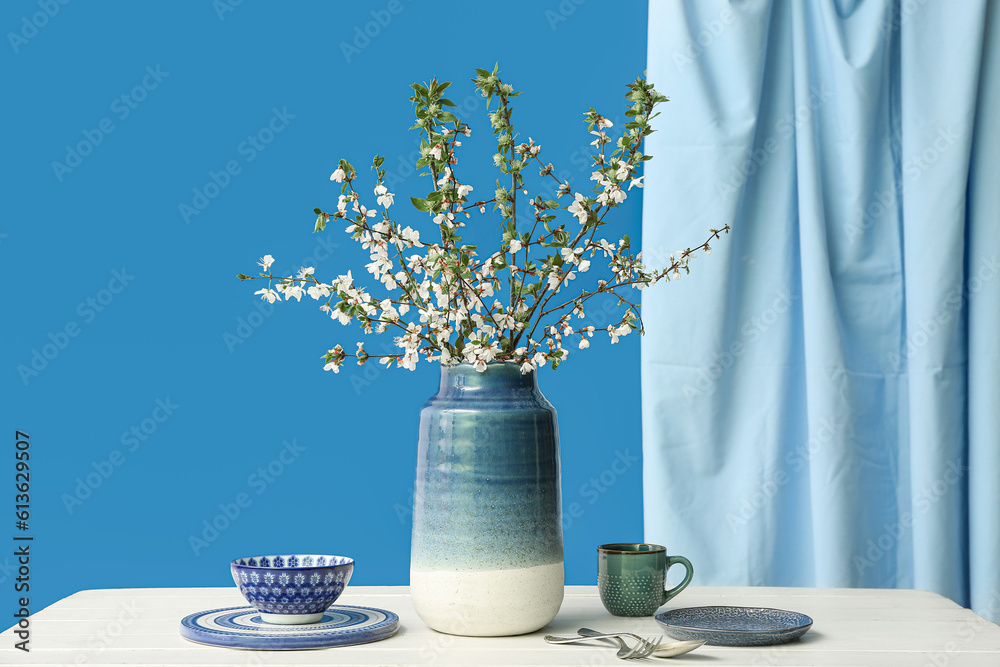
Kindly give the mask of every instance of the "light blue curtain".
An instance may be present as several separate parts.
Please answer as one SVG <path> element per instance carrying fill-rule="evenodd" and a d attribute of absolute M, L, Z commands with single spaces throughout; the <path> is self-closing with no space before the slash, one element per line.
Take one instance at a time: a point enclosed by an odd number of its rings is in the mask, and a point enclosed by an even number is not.
<path fill-rule="evenodd" d="M 691 262 L 691 276 L 643 292 L 642 368 L 645 538 L 693 560 L 696 584 L 914 588 L 934 590 L 1000 622 L 1000 50 L 1000 3 L 983 0 L 766 0 L 742 2 L 650 0 L 648 77 L 669 98 L 650 141 L 644 195 L 643 248 L 647 264 L 662 263 L 669 253 L 703 242 L 710 228 L 730 224 L 733 231 Z"/>

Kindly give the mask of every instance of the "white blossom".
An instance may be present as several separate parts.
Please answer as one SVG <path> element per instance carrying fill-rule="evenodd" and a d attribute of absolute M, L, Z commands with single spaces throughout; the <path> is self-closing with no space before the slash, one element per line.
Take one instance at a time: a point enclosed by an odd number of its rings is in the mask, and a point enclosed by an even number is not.
<path fill-rule="evenodd" d="M 294 297 L 297 301 L 301 301 L 301 298 L 304 292 L 300 286 L 292 284 L 285 287 L 282 291 L 284 294 L 286 301 Z"/>
<path fill-rule="evenodd" d="M 254 292 L 255 295 L 260 294 L 262 300 L 266 300 L 270 303 L 274 303 L 276 301 L 280 301 L 280 294 L 276 291 L 269 288 L 265 288 Z"/>
<path fill-rule="evenodd" d="M 611 338 L 611 343 L 614 344 L 618 342 L 620 336 L 624 336 L 631 332 L 631 327 L 626 323 L 616 327 L 613 325 L 609 325 L 607 329 Z"/>
<path fill-rule="evenodd" d="M 419 232 L 408 226 L 399 232 L 399 236 L 411 247 L 423 247 L 423 244 L 419 240 Z"/>
<path fill-rule="evenodd" d="M 329 297 L 331 293 L 330 287 L 324 284 L 321 283 L 310 286 L 307 290 L 308 295 L 314 299 L 319 300 L 317 299 Z"/>
<path fill-rule="evenodd" d="M 273 255 L 268 254 L 259 259 L 258 263 L 263 269 L 264 272 L 267 272 L 274 261 Z"/>
<path fill-rule="evenodd" d="M 330 180 L 341 183 L 346 179 L 346 175 L 343 169 L 338 167 L 330 176 Z"/>
<path fill-rule="evenodd" d="M 575 200 L 568 208 L 569 212 L 578 218 L 580 224 L 584 224 L 588 220 L 589 212 L 585 205 L 586 197 L 579 193 L 574 193 Z"/>
<path fill-rule="evenodd" d="M 394 202 L 394 194 L 388 192 L 386 187 L 380 183 L 380 184 L 375 187 L 374 192 L 378 196 L 377 203 L 385 208 L 389 208 Z"/>

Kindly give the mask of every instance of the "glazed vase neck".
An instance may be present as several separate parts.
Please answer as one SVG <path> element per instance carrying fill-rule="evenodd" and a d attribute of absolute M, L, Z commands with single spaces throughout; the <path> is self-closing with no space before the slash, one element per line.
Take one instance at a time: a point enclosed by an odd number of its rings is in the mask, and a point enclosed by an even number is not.
<path fill-rule="evenodd" d="M 508 362 L 487 364 L 487 368 L 484 372 L 477 371 L 473 365 L 465 363 L 441 367 L 441 376 L 438 397 L 453 397 L 474 398 L 478 395 L 505 393 L 529 393 L 537 391 L 537 376 L 534 370 L 522 375 L 519 364 Z"/>

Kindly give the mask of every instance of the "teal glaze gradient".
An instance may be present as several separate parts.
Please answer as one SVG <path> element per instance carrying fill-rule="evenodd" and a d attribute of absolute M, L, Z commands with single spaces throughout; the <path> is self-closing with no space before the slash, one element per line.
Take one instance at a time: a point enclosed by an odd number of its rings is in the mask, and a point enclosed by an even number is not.
<path fill-rule="evenodd" d="M 556 410 L 538 390 L 535 371 L 522 375 L 517 363 L 490 364 L 485 372 L 477 372 L 470 364 L 442 367 L 439 392 L 425 403 L 421 411 L 414 505 L 411 568 L 425 570 L 488 570 L 521 568 L 563 562 L 559 449 Z"/>

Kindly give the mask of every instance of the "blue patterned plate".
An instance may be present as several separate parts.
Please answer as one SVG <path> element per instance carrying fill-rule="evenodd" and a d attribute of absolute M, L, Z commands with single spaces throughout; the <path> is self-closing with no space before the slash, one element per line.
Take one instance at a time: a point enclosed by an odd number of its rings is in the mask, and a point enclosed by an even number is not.
<path fill-rule="evenodd" d="M 369 643 L 390 637 L 398 631 L 398 616 L 393 612 L 373 608 L 337 605 L 326 610 L 320 622 L 298 625 L 278 625 L 264 622 L 259 611 L 252 607 L 236 607 L 204 611 L 189 615 L 181 621 L 180 633 L 185 639 L 202 644 L 244 649 L 274 650 L 310 649 Z"/>
<path fill-rule="evenodd" d="M 724 606 L 706 606 L 676 609 L 654 615 L 655 619 L 671 637 L 680 640 L 705 640 L 707 644 L 717 646 L 760 646 L 785 643 L 798 638 L 808 631 L 814 621 L 809 616 L 796 612 L 767 608 Z"/>

